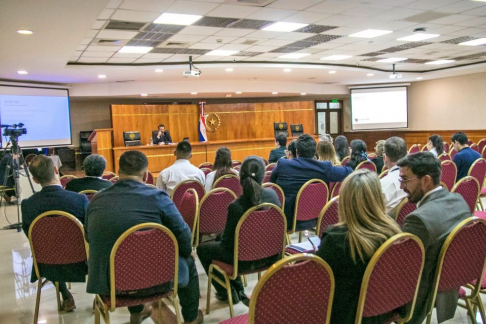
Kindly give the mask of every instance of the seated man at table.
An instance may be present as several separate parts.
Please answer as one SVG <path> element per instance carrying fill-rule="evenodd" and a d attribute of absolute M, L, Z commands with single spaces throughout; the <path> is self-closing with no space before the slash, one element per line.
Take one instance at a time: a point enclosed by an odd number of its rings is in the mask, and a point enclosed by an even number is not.
<path fill-rule="evenodd" d="M 282 157 L 286 156 L 285 152 L 287 149 L 286 145 L 287 141 L 287 139 L 284 134 L 280 134 L 276 137 L 275 142 L 275 144 L 277 148 L 272 150 L 270 153 L 268 162 L 271 163 L 275 163 Z"/>
<path fill-rule="evenodd" d="M 75 193 L 63 189 L 59 177 L 59 171 L 50 158 L 44 155 L 39 155 L 34 158 L 29 166 L 30 173 L 34 182 L 38 183 L 42 186 L 42 190 L 36 193 L 28 199 L 24 199 L 21 204 L 22 218 L 22 228 L 27 237 L 30 226 L 37 216 L 45 212 L 56 210 L 66 212 L 71 214 L 84 223 L 86 213 L 88 205 L 88 200 L 86 196 Z M 66 266 L 62 266 L 43 264 L 39 264 L 39 270 L 46 279 L 53 282 L 58 280 L 59 284 L 59 289 L 63 299 L 62 308 L 66 312 L 71 311 L 76 308 L 72 294 L 68 289 L 65 282 L 84 282 L 87 271 L 87 265 L 83 262 Z M 38 278 L 32 269 L 31 282 L 35 282 Z M 69 244 L 67 237 L 65 244 Z"/>
<path fill-rule="evenodd" d="M 275 183 L 281 187 L 285 195 L 285 201 L 284 212 L 286 216 L 288 227 L 292 226 L 293 222 L 295 203 L 298 191 L 308 181 L 314 179 L 321 179 L 327 183 L 343 181 L 345 177 L 353 171 L 350 167 L 334 166 L 328 161 L 318 161 L 314 159 L 316 152 L 316 142 L 313 137 L 307 134 L 303 134 L 297 139 L 296 146 L 296 158 L 288 159 L 279 159 L 276 166 L 273 170 L 271 176 L 271 182 Z M 308 222 L 297 222 L 297 229 L 301 226 L 307 228 Z M 310 222 L 316 223 L 315 219 Z"/>
<path fill-rule="evenodd" d="M 202 311 L 198 311 L 199 299 L 199 283 L 195 262 L 192 255 L 191 231 L 179 212 L 173 203 L 165 192 L 146 185 L 143 180 L 147 177 L 148 159 L 143 153 L 136 151 L 129 151 L 122 154 L 119 161 L 119 172 L 120 180 L 111 187 L 95 195 L 90 203 L 86 220 L 85 227 L 90 248 L 89 268 L 87 293 L 106 295 L 110 295 L 110 257 L 111 251 L 117 240 L 124 232 L 136 225 L 146 223 L 156 223 L 167 227 L 174 235 L 178 243 L 179 251 L 178 294 L 182 308 L 182 315 L 187 323 L 203 323 Z M 151 315 L 153 308 L 142 304 L 128 307 L 130 314 L 130 324 L 138 324 Z M 132 297 L 166 291 L 167 287 L 157 286 L 131 294 Z"/>
<path fill-rule="evenodd" d="M 83 164 L 83 168 L 85 172 L 85 177 L 81 178 L 73 179 L 67 183 L 66 190 L 77 192 L 80 192 L 86 190 L 93 190 L 100 191 L 113 185 L 110 181 L 102 179 L 102 175 L 106 167 L 107 160 L 103 156 L 96 154 L 91 154 L 84 160 Z"/>
<path fill-rule="evenodd" d="M 176 186 L 183 181 L 188 180 L 197 180 L 203 185 L 205 185 L 205 177 L 204 172 L 190 163 L 189 160 L 192 156 L 192 147 L 190 143 L 186 141 L 180 141 L 178 144 L 174 153 L 176 160 L 173 165 L 163 170 L 159 175 L 156 182 L 157 188 L 165 190 L 170 196 Z"/>
<path fill-rule="evenodd" d="M 158 131 L 156 131 L 152 132 L 153 140 L 153 144 L 156 145 L 160 144 L 161 143 L 172 143 L 172 139 L 170 134 L 168 130 L 166 132 L 165 127 L 162 123 L 158 127 Z"/>

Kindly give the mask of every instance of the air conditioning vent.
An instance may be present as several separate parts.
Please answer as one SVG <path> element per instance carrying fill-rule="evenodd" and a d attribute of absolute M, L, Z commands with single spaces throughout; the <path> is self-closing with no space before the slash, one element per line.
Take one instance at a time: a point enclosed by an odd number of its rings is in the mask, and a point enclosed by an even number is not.
<path fill-rule="evenodd" d="M 187 47 L 189 44 L 190 43 L 176 42 L 167 42 L 164 46 L 180 47 L 181 48 Z"/>
<path fill-rule="evenodd" d="M 118 81 L 114 81 L 118 83 L 124 83 L 133 82 L 136 80 L 120 80 Z"/>
<path fill-rule="evenodd" d="M 133 22 L 127 21 L 117 21 L 113 20 L 109 22 L 105 28 L 105 29 L 124 30 L 138 31 L 146 25 L 146 23 Z"/>
<path fill-rule="evenodd" d="M 240 44 L 244 45 L 252 45 L 258 42 L 258 40 L 246 40 Z"/>
<path fill-rule="evenodd" d="M 119 45 L 123 42 L 121 40 L 117 40 L 103 39 L 99 39 L 97 43 L 97 44 L 102 45 Z"/>
<path fill-rule="evenodd" d="M 223 3 L 230 4 L 242 5 L 251 6 L 264 7 L 276 1 L 277 0 L 227 0 Z"/>

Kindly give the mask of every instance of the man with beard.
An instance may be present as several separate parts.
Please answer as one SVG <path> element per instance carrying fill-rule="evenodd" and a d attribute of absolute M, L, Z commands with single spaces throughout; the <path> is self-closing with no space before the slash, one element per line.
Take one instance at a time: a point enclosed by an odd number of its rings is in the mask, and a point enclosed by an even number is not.
<path fill-rule="evenodd" d="M 417 203 L 417 209 L 408 215 L 404 220 L 403 231 L 411 233 L 419 237 L 423 243 L 425 251 L 425 262 L 413 316 L 409 323 L 422 323 L 426 316 L 426 309 L 427 301 L 430 295 L 439 255 L 444 241 L 457 224 L 471 216 L 470 210 L 461 195 L 449 192 L 440 186 L 441 168 L 440 161 L 429 152 L 421 152 L 409 155 L 399 160 L 397 164 L 400 169 L 400 180 L 401 186 L 411 203 Z M 436 304 L 438 323 L 453 318 L 457 305 L 459 286 L 457 289 L 437 294 Z"/>

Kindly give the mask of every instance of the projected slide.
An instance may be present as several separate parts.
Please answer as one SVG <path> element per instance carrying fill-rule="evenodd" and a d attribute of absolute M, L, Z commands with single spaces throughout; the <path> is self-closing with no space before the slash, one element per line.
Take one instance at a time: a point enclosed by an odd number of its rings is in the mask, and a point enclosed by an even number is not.
<path fill-rule="evenodd" d="M 62 89 L 52 89 L 6 86 L 0 86 L 0 121 L 2 125 L 10 125 L 22 123 L 27 130 L 27 134 L 19 136 L 19 144 L 22 148 L 71 145 L 71 133 L 68 90 Z M 2 128 L 2 148 L 6 146 L 8 140 L 3 135 L 4 128 Z"/>
<path fill-rule="evenodd" d="M 366 130 L 392 128 L 404 128 L 408 127 L 407 87 L 390 87 L 388 88 L 352 89 L 351 92 L 351 104 L 352 130 Z"/>

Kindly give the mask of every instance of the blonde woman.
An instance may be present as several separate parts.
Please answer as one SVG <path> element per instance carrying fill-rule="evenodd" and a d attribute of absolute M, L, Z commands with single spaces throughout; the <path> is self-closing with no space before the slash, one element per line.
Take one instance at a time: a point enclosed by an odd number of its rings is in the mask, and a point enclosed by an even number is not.
<path fill-rule="evenodd" d="M 334 299 L 331 317 L 331 324 L 341 324 L 354 323 L 362 279 L 367 265 L 374 252 L 389 238 L 401 232 L 399 226 L 386 214 L 384 201 L 379 180 L 377 174 L 368 170 L 356 170 L 345 179 L 341 188 L 338 208 L 339 216 L 339 223 L 329 228 L 324 232 L 317 255 L 324 259 L 332 268 L 336 282 Z M 378 323 L 379 317 L 364 318 L 363 323 Z"/>
<path fill-rule="evenodd" d="M 340 166 L 341 164 L 336 154 L 333 144 L 329 141 L 319 141 L 317 145 L 317 149 L 316 149 L 319 161 L 327 161 L 331 162 L 334 166 Z"/>
<path fill-rule="evenodd" d="M 375 165 L 377 170 L 377 173 L 380 174 L 383 168 L 384 164 L 383 155 L 385 143 L 385 140 L 380 140 L 376 142 L 375 150 L 376 154 L 376 157 L 371 160 Z"/>

